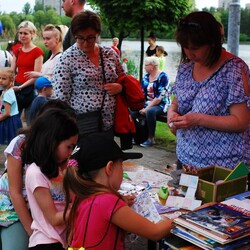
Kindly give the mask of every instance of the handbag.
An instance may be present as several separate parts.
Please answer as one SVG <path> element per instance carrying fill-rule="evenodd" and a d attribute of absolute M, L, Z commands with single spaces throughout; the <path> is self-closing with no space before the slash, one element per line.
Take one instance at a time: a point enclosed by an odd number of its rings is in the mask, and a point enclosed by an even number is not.
<path fill-rule="evenodd" d="M 16 91 L 15 93 L 18 105 L 18 107 L 26 108 L 30 106 L 35 97 L 34 88 L 33 84 L 21 89 L 20 91 Z M 13 84 L 16 86 L 20 86 L 22 85 L 16 82 Z"/>
<path fill-rule="evenodd" d="M 138 145 L 146 141 L 148 137 L 148 129 L 146 117 L 145 115 L 137 114 L 139 115 L 135 118 L 134 119 L 135 126 L 136 128 L 136 132 L 134 136 L 134 140 L 137 145 Z"/>
<path fill-rule="evenodd" d="M 90 112 L 84 113 L 77 115 L 77 123 L 80 135 L 87 135 L 89 134 L 102 132 L 102 124 L 103 126 L 102 119 L 102 110 L 104 103 L 106 92 L 105 90 L 102 101 L 101 106 L 98 110 Z M 102 48 L 100 48 L 100 54 L 102 69 L 103 78 L 103 82 L 104 84 L 106 83 L 106 79 L 104 67 L 104 63 L 102 53 Z"/>

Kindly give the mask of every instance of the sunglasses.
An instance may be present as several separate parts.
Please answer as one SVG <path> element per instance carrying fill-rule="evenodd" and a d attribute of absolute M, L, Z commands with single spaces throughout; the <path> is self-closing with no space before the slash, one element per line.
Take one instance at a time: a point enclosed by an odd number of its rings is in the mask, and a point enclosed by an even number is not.
<path fill-rule="evenodd" d="M 193 22 L 189 22 L 184 19 L 180 19 L 178 24 L 178 28 L 180 29 L 189 28 L 195 31 L 201 30 L 202 28 L 200 24 L 198 23 Z"/>

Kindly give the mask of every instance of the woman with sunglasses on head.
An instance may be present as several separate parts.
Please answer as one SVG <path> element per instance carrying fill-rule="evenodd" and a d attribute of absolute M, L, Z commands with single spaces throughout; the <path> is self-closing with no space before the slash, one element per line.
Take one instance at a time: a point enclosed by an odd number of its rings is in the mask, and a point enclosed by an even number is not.
<path fill-rule="evenodd" d="M 43 32 L 43 41 L 46 49 L 47 49 L 51 52 L 51 56 L 48 59 L 42 66 L 42 68 L 40 72 L 36 71 L 30 71 L 25 73 L 25 75 L 29 78 L 37 78 L 41 76 L 45 76 L 51 79 L 54 69 L 56 63 L 61 55 L 62 51 L 62 37 L 63 35 L 60 27 L 59 26 L 55 26 L 51 24 L 49 24 L 44 27 Z"/>
<path fill-rule="evenodd" d="M 97 43 L 101 33 L 101 21 L 99 16 L 93 12 L 89 11 L 85 11 L 74 16 L 71 23 L 71 30 L 75 38 L 76 43 L 66 50 L 60 58 L 56 66 L 52 80 L 55 97 L 65 101 L 73 107 L 78 115 L 78 123 L 80 134 L 84 134 L 88 133 L 97 132 L 98 128 L 98 112 L 101 112 L 102 131 L 113 138 L 113 131 L 114 115 L 116 104 L 116 99 L 115 95 L 122 91 L 122 86 L 115 80 L 120 76 L 125 74 L 118 55 L 111 47 L 100 47 Z M 88 122 L 88 127 L 83 121 L 87 116 Z"/>
<path fill-rule="evenodd" d="M 179 161 L 179 168 L 184 164 L 197 169 L 213 165 L 217 165 L 232 169 L 241 161 L 250 164 L 250 88 L 249 69 L 245 62 L 222 48 L 221 35 L 221 29 L 219 24 L 211 14 L 206 12 L 194 12 L 179 21 L 176 33 L 176 39 L 182 50 L 181 64 L 178 71 L 175 83 L 173 87 L 174 99 L 168 112 L 168 122 L 171 129 L 177 136 L 177 154 Z"/>

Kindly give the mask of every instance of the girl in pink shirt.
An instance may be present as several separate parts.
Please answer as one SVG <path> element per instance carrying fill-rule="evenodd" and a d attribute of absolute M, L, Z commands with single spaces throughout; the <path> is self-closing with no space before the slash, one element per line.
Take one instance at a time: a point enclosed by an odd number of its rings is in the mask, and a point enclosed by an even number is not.
<path fill-rule="evenodd" d="M 78 130 L 75 119 L 73 118 L 68 110 L 55 109 L 51 108 L 40 115 L 34 120 L 30 128 L 26 134 L 25 145 L 22 155 L 22 159 L 25 164 L 30 164 L 26 172 L 25 185 L 29 204 L 33 220 L 31 225 L 32 233 L 29 239 L 29 250 L 63 250 L 66 245 L 66 226 L 63 217 L 63 213 L 65 206 L 64 192 L 62 187 L 63 171 L 66 166 L 66 163 L 74 148 L 78 139 Z"/>
<path fill-rule="evenodd" d="M 155 224 L 132 210 L 122 198 L 118 192 L 123 178 L 122 160 L 141 158 L 143 154 L 137 153 L 124 153 L 115 142 L 104 135 L 97 134 L 93 134 L 81 139 L 77 147 L 78 151 L 71 156 L 64 178 L 64 185 L 66 196 L 66 204 L 65 213 L 66 213 L 72 199 L 72 193 L 74 198 L 67 225 L 69 232 L 69 237 L 68 242 L 73 250 L 81 248 L 97 250 L 109 249 L 124 250 L 124 235 L 126 231 L 137 234 L 152 240 L 158 240 L 168 234 L 171 228 L 172 220 L 165 220 Z"/>

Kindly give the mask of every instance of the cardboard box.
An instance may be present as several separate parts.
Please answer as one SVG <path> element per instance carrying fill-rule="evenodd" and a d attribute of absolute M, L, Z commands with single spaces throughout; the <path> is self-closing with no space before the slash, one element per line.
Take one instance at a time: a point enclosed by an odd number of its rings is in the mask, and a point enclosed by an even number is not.
<path fill-rule="evenodd" d="M 244 176 L 230 180 L 224 181 L 227 176 L 231 173 L 231 170 L 222 167 L 214 166 L 205 168 L 199 169 L 197 174 L 199 177 L 199 181 L 197 189 L 197 194 L 196 192 L 197 199 L 201 199 L 204 203 L 214 201 L 219 202 L 225 200 L 225 198 L 234 195 L 245 192 L 247 187 L 247 176 Z"/>

